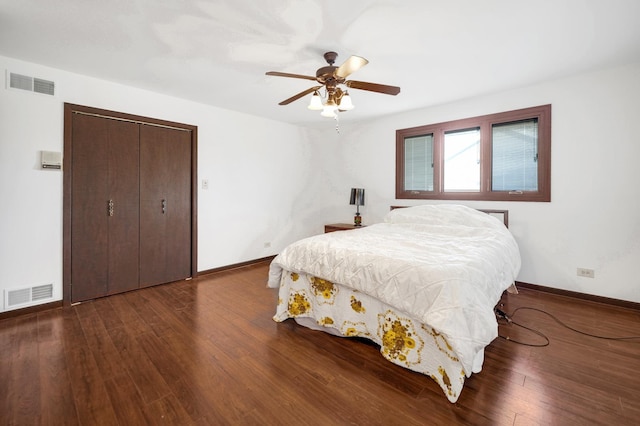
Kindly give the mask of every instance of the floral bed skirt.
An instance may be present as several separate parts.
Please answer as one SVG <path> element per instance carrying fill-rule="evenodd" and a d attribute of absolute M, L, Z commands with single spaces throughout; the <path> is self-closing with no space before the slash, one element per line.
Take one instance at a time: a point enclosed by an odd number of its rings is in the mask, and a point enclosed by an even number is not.
<path fill-rule="evenodd" d="M 349 337 L 354 336 L 366 338 L 378 344 L 382 355 L 388 360 L 400 366 L 429 376 L 440 386 L 449 401 L 456 402 L 462 390 L 466 376 L 460 363 L 445 338 L 431 327 L 416 320 L 386 304 L 361 292 L 312 276 L 286 271 L 281 278 L 278 303 L 274 320 L 280 322 L 292 317 L 301 325 L 335 334 Z"/>

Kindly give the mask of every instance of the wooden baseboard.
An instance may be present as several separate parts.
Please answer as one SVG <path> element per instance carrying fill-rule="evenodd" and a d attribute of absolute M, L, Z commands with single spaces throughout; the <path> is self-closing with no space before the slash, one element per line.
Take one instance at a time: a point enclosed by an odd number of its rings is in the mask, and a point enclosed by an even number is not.
<path fill-rule="evenodd" d="M 518 288 L 524 288 L 569 297 L 631 309 L 640 311 L 640 303 L 599 296 L 576 292 L 533 284 L 517 281 L 516 284 Z M 5 312 L 0 312 L 0 321 L 6 319 L 24 315 L 63 307 L 63 301 L 57 301 L 48 303 Z M 243 262 L 207 270 L 199 271 L 198 276 L 217 273 L 260 264 L 270 262 L 275 258 L 275 255 Z"/>
<path fill-rule="evenodd" d="M 517 281 L 516 284 L 519 288 L 527 288 L 533 290 L 569 297 L 626 308 L 640 311 L 640 303 L 605 297 L 549 287 L 533 284 Z M 197 272 L 200 275 L 204 275 L 222 272 L 272 261 L 275 257 L 275 255 L 267 257 L 239 263 Z"/>
<path fill-rule="evenodd" d="M 531 284 L 517 281 L 516 286 L 520 288 L 526 288 L 538 291 L 569 297 L 600 303 L 626 308 L 632 309 L 640 311 L 640 303 L 593 295 L 577 292 Z"/>
<path fill-rule="evenodd" d="M 28 314 L 35 313 L 52 309 L 60 308 L 64 305 L 62 301 L 57 301 L 43 304 L 9 311 L 0 313 L 0 321 L 6 319 Z"/>
<path fill-rule="evenodd" d="M 216 268 L 200 271 L 198 271 L 198 276 L 222 272 L 231 270 L 263 263 L 270 262 L 275 258 L 275 255 L 266 257 L 238 263 Z"/>
<path fill-rule="evenodd" d="M 69 307 L 63 305 L 63 301 L 53 302 L 4 312 L 0 312 L 0 321 L 6 319 L 29 314 L 42 312 L 47 310 L 65 307 Z M 202 271 L 198 271 L 197 275 L 203 275 L 217 273 L 264 263 L 269 262 L 275 258 L 275 255 L 267 257 L 225 266 Z"/>

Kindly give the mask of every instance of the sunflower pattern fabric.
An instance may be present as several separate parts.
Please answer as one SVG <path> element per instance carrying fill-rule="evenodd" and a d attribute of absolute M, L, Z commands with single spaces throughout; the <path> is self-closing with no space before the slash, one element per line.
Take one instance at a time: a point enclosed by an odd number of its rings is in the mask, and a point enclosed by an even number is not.
<path fill-rule="evenodd" d="M 314 276 L 287 271 L 281 278 L 277 311 L 273 319 L 280 322 L 292 317 L 302 325 L 341 336 L 366 338 L 378 344 L 383 357 L 395 364 L 429 376 L 440 386 L 449 401 L 454 402 L 458 399 L 466 377 L 462 366 L 446 339 L 438 332 L 388 305 L 365 294 Z"/>

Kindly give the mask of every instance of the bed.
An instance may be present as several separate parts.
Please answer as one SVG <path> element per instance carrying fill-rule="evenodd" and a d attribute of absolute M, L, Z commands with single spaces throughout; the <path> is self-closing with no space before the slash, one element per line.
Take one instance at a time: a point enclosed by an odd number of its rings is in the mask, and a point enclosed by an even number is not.
<path fill-rule="evenodd" d="M 274 321 L 281 322 L 293 317 L 299 325 L 341 336 L 355 336 L 368 339 L 379 345 L 382 356 L 393 363 L 431 377 L 441 388 L 450 402 L 457 402 L 466 378 L 481 371 L 484 358 L 484 349 L 497 335 L 497 323 L 493 309 L 505 290 L 515 291 L 514 281 L 520 269 L 521 261 L 517 244 L 504 222 L 489 214 L 460 205 L 420 205 L 391 210 L 381 223 L 353 230 L 328 233 L 303 239 L 286 247 L 270 264 L 268 286 L 280 289 Z"/>

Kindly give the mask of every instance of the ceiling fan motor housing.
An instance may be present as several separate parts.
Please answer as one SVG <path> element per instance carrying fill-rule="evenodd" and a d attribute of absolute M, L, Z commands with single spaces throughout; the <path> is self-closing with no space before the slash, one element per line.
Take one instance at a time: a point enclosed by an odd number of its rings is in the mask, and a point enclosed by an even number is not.
<path fill-rule="evenodd" d="M 335 84 L 341 84 L 344 80 L 335 75 L 335 70 L 339 67 L 333 66 L 324 66 L 326 67 L 319 68 L 316 73 L 316 78 L 319 83 L 325 84 L 330 83 L 333 79 L 335 82 Z"/>
<path fill-rule="evenodd" d="M 334 64 L 338 55 L 336 52 L 331 51 L 324 54 L 324 58 L 329 65 L 324 67 L 319 68 L 316 72 L 316 78 L 319 83 L 324 84 L 331 86 L 335 88 L 336 85 L 344 83 L 345 79 L 340 77 L 335 74 L 335 71 L 340 67 L 334 66 Z"/>

